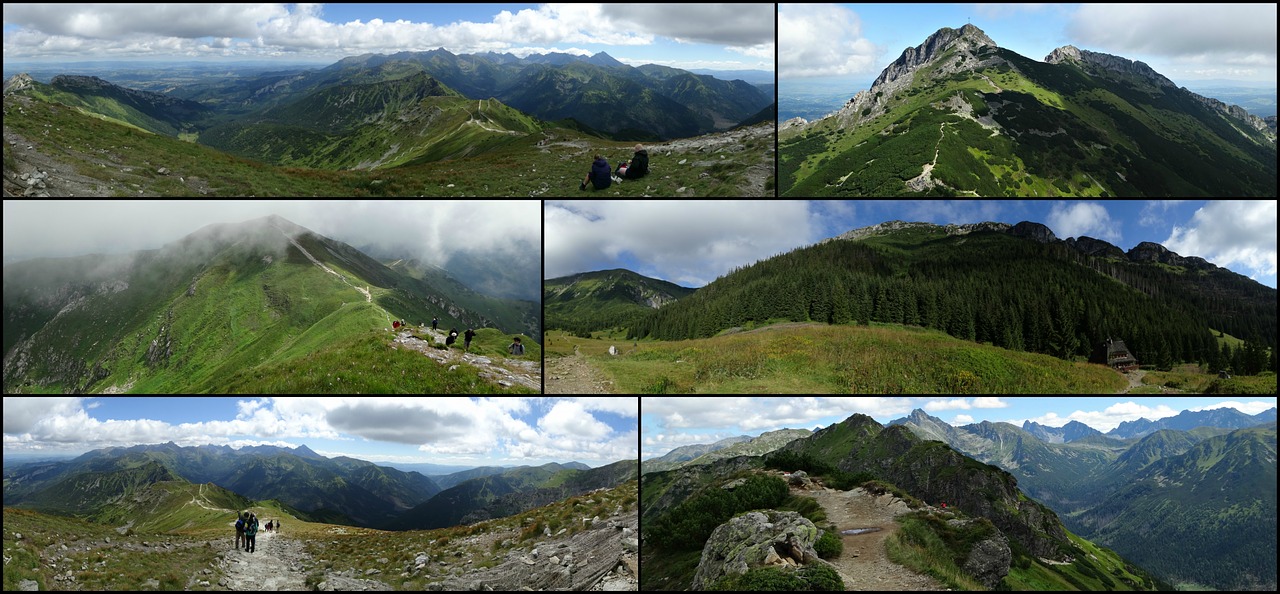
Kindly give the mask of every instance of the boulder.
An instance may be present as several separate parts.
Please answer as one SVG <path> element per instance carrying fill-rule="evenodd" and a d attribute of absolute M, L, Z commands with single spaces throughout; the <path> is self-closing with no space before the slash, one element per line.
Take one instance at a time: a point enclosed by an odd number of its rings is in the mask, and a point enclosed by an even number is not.
<path fill-rule="evenodd" d="M 813 547 L 819 535 L 819 530 L 808 520 L 796 512 L 780 512 L 773 509 L 747 513 L 732 519 L 716 528 L 705 545 L 692 584 L 691 590 L 705 590 L 726 575 L 746 573 L 747 569 L 771 562 L 775 564 L 790 562 L 796 565 L 822 563 Z"/>
<path fill-rule="evenodd" d="M 1012 554 L 1006 537 L 1001 533 L 997 531 L 994 535 L 977 543 L 973 546 L 965 563 L 963 569 L 988 588 L 994 590 L 1008 573 L 1012 560 Z"/>

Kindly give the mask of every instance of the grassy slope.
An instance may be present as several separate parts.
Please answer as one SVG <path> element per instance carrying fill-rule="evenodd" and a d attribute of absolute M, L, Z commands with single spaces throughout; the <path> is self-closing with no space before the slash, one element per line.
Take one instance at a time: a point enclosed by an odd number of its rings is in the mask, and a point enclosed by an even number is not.
<path fill-rule="evenodd" d="M 577 190 L 595 154 L 605 155 L 611 165 L 631 157 L 634 142 L 610 141 L 549 124 L 540 133 L 517 136 L 488 133 L 472 125 L 417 155 L 417 160 L 452 157 L 439 162 L 408 162 L 408 155 L 390 156 L 383 166 L 405 163 L 398 167 L 368 171 L 341 171 L 276 166 L 230 155 L 201 145 L 149 133 L 87 115 L 72 108 L 31 100 L 21 114 L 12 103 L 19 98 L 6 100 L 5 130 L 26 138 L 38 151 L 64 164 L 58 168 L 96 181 L 79 193 L 121 197 L 170 196 L 373 196 L 532 197 L 582 194 L 616 196 L 742 196 L 746 168 L 772 163 L 772 134 L 746 139 L 741 150 L 700 151 L 696 146 L 679 145 L 650 155 L 651 174 L 644 179 L 616 184 L 605 191 Z M 25 147 L 13 148 L 4 143 L 5 171 L 30 170 L 23 157 Z M 507 111 L 483 109 L 485 116 L 500 122 Z M 364 130 L 358 141 L 371 142 L 379 130 Z M 172 172 L 169 176 L 155 173 L 161 165 Z M 771 174 L 764 189 L 772 194 L 773 182 Z M 492 148 L 481 155 L 467 156 L 480 148 Z M 44 136 L 46 129 L 56 130 L 57 135 Z"/>
<path fill-rule="evenodd" d="M 631 346 L 620 340 L 577 339 L 558 332 L 548 334 L 548 356 L 571 354 L 575 345 L 617 383 L 619 390 L 626 393 L 1114 393 L 1126 385 L 1122 377 L 1101 365 L 1067 362 L 1045 355 L 1010 351 L 956 339 L 939 332 L 917 328 L 875 324 L 869 327 L 804 324 L 781 326 L 705 339 L 668 342 L 648 341 Z M 613 358 L 604 353 L 610 345 L 619 345 L 625 355 Z"/>

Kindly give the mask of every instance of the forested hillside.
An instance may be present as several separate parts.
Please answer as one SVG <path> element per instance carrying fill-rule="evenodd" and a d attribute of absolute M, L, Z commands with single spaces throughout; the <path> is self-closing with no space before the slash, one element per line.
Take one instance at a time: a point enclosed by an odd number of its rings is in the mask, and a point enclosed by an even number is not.
<path fill-rule="evenodd" d="M 1068 243 L 1049 239 L 1043 243 L 1004 232 L 982 231 L 950 235 L 943 227 L 920 225 L 854 241 L 837 240 L 799 249 L 734 271 L 684 299 L 651 313 L 631 326 L 631 336 L 673 340 L 711 336 L 725 329 L 765 323 L 771 320 L 814 321 L 834 324 L 879 322 L 914 325 L 941 330 L 953 336 L 1010 349 L 1049 354 L 1065 359 L 1090 356 L 1109 337 L 1123 339 L 1140 362 L 1164 367 L 1181 360 L 1221 365 L 1221 352 L 1210 328 L 1247 328 L 1252 342 L 1274 346 L 1276 333 L 1275 291 L 1213 265 L 1199 267 L 1188 258 L 1178 265 L 1085 254 Z"/>

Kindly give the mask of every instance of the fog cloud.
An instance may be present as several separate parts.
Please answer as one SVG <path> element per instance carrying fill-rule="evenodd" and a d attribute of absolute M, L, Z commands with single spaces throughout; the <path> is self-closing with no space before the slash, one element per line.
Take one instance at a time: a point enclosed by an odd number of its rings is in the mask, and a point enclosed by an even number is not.
<path fill-rule="evenodd" d="M 454 255 L 465 252 L 504 258 L 511 266 L 531 270 L 530 278 L 541 268 L 541 214 L 539 201 L 314 201 L 292 200 L 196 201 L 5 201 L 3 207 L 3 261 L 8 263 L 40 257 L 62 257 L 98 253 L 117 253 L 158 248 L 212 223 L 236 223 L 275 214 L 325 236 L 362 248 L 369 246 L 414 256 L 428 263 L 444 267 Z M 534 296 L 538 288 L 529 289 Z"/>

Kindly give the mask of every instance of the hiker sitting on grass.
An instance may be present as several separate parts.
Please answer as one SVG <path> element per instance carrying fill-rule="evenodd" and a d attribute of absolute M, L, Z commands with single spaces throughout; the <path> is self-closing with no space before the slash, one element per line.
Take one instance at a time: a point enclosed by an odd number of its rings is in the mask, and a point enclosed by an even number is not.
<path fill-rule="evenodd" d="M 603 156 L 596 155 L 594 161 L 588 174 L 584 180 L 580 185 L 580 190 L 585 190 L 588 182 L 591 182 L 594 188 L 598 190 L 607 189 L 612 183 L 610 166 Z"/>
<path fill-rule="evenodd" d="M 647 152 L 641 144 L 637 144 L 634 148 L 635 152 L 630 162 L 625 162 L 617 169 L 617 175 L 625 179 L 637 179 L 642 177 L 649 172 Z"/>

